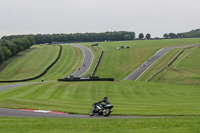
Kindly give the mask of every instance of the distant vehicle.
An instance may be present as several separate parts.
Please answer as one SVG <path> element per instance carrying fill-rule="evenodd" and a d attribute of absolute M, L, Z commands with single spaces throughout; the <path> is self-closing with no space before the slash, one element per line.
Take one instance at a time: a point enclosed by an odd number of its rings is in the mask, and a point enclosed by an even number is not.
<path fill-rule="evenodd" d="M 96 44 L 92 44 L 91 46 L 98 46 L 98 43 L 94 43 Z"/>

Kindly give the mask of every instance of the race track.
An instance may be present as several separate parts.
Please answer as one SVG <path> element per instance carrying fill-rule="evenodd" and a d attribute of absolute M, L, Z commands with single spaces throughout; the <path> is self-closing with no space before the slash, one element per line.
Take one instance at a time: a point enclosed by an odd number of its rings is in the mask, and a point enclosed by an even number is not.
<path fill-rule="evenodd" d="M 11 117 L 40 117 L 59 118 L 167 118 L 171 116 L 112 116 L 112 115 L 108 117 L 98 116 L 93 116 L 93 117 L 86 115 L 66 114 L 68 113 L 63 114 L 55 113 L 49 113 L 35 112 L 20 110 L 14 109 L 0 108 L 0 116 Z M 176 46 L 172 47 L 164 48 L 160 50 L 153 56 L 147 61 L 143 64 L 145 64 L 145 68 L 144 66 L 138 68 L 126 78 L 123 80 L 137 80 L 138 77 L 143 73 L 154 63 L 166 53 L 171 50 L 175 48 L 179 48 L 188 46 L 192 46 L 190 45 L 186 45 L 184 46 Z M 92 63 L 93 57 L 92 53 L 91 52 L 87 47 L 79 45 L 73 45 L 80 48 L 81 48 L 84 54 L 84 60 L 80 68 L 80 70 L 78 70 L 72 75 L 76 76 L 80 76 L 84 74 L 90 67 Z M 21 86 L 34 83 L 35 82 L 29 83 L 13 84 L 4 86 L 0 86 L 0 92 L 20 86 Z M 89 109 L 88 112 L 89 114 Z M 84 65 L 85 63 L 85 67 Z"/>
<path fill-rule="evenodd" d="M 68 114 L 51 113 L 34 112 L 29 111 L 25 111 L 14 109 L 0 108 L 0 116 L 9 117 L 40 117 L 57 118 L 165 118 L 170 116 L 112 116 L 112 115 L 107 117 L 95 115 L 94 116 L 84 115 Z"/>
<path fill-rule="evenodd" d="M 155 54 L 142 64 L 129 75 L 123 80 L 131 80 L 136 81 L 147 69 L 151 66 L 159 59 L 169 51 L 176 48 L 180 48 L 184 47 L 195 46 L 193 45 L 184 45 L 180 46 L 176 46 L 163 48 L 156 52 Z"/>
<path fill-rule="evenodd" d="M 56 114 L 47 113 L 35 112 L 25 111 L 13 109 L 0 108 L 0 116 L 18 117 L 57 117 L 64 118 L 86 118 L 89 116 L 85 115 L 80 115 L 62 114 Z M 75 73 L 71 74 L 75 77 L 79 77 L 88 71 L 91 66 L 91 65 L 93 61 L 93 55 L 89 48 L 85 47 L 86 46 L 79 45 L 69 44 L 76 47 L 78 47 L 82 50 L 84 55 L 84 59 L 80 67 L 79 66 L 80 70 L 78 69 Z M 13 84 L 10 85 L 0 86 L 0 92 L 3 91 L 14 88 L 21 86 L 22 86 L 35 83 L 42 83 L 40 82 L 31 82 L 27 83 Z"/>
<path fill-rule="evenodd" d="M 79 77 L 87 72 L 92 64 L 93 60 L 93 55 L 90 49 L 85 46 L 81 45 L 79 45 L 71 44 L 71 45 L 79 48 L 83 51 L 84 57 L 84 59 L 81 65 L 78 70 L 74 73 L 72 75 L 75 77 Z"/>
<path fill-rule="evenodd" d="M 57 118 L 164 118 L 169 116 L 112 116 L 112 115 L 107 117 L 101 116 L 96 115 L 91 117 L 92 116 L 86 115 L 80 115 L 64 113 L 44 113 L 45 111 L 38 112 L 28 111 L 21 110 L 15 109 L 0 108 L 0 116 L 7 117 L 40 117 Z M 40 83 L 38 82 L 33 82 L 31 83 L 27 83 L 15 84 L 3 86 L 0 86 L 0 92 L 6 90 L 21 86 L 36 83 Z M 89 114 L 89 111 L 88 112 Z"/>

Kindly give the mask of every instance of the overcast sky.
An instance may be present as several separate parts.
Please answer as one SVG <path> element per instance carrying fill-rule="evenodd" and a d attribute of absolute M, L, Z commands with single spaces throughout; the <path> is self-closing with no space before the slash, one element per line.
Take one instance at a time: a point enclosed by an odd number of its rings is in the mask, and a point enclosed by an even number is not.
<path fill-rule="evenodd" d="M 200 0 L 0 0 L 0 37 L 5 35 L 20 34 L 36 34 L 40 33 L 42 34 L 65 33 L 76 33 L 95 32 L 118 31 L 135 31 L 137 38 L 139 33 L 150 33 L 154 37 L 162 37 L 164 33 L 174 32 L 174 33 L 190 31 L 191 30 L 200 28 Z"/>

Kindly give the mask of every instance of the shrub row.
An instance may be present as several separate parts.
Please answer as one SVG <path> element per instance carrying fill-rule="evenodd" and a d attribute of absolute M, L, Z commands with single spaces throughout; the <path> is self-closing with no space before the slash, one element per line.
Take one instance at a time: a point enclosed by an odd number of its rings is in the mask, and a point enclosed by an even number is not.
<path fill-rule="evenodd" d="M 2 63 L 11 57 L 14 56 L 20 52 L 24 51 L 24 50 L 28 49 L 33 45 L 35 44 L 35 41 L 33 37 L 31 36 L 25 36 L 27 37 L 19 38 L 15 38 L 11 40 L 7 40 L 3 39 L 0 40 L 0 64 Z"/>
<path fill-rule="evenodd" d="M 65 34 L 64 33 L 58 34 L 44 34 L 30 35 L 34 37 L 37 44 L 46 43 L 64 42 L 90 42 L 103 41 L 107 40 L 108 41 L 116 41 L 129 40 L 133 40 L 135 38 L 135 34 L 134 32 L 122 31 L 115 31 L 113 32 L 92 33 L 83 33 Z M 26 35 L 13 35 L 9 36 L 3 36 L 2 39 L 5 39 L 10 40 L 14 38 L 20 38 L 18 37 L 28 36 Z"/>

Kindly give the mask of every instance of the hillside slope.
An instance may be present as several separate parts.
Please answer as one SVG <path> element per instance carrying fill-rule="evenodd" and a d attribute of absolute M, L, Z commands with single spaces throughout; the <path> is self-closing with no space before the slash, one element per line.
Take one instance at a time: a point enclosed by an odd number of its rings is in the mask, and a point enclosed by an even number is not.
<path fill-rule="evenodd" d="M 168 39 L 166 40 L 146 40 L 132 41 L 104 42 L 100 42 L 98 47 L 99 47 L 104 50 L 104 53 L 96 73 L 96 76 L 99 76 L 103 78 L 105 77 L 106 78 L 111 77 L 109 78 L 114 78 L 117 80 L 122 80 L 126 77 L 132 72 L 141 64 L 143 63 L 153 55 L 160 49 L 164 47 L 193 44 L 198 44 L 200 43 L 200 39 Z M 125 49 L 125 48 L 117 50 L 116 48 L 121 46 L 121 45 L 130 47 L 129 49 Z M 84 45 L 90 45 L 93 43 L 81 43 Z"/>
<path fill-rule="evenodd" d="M 34 46 L 38 48 L 34 50 L 24 56 L 21 57 L 9 64 L 0 74 L 0 80 L 4 81 L 7 80 L 17 80 L 29 78 L 36 76 L 40 74 L 53 62 L 54 62 L 58 55 L 60 47 L 51 45 L 45 45 L 41 46 Z M 71 74 L 77 70 L 80 65 L 83 58 L 82 53 L 82 51 L 78 48 L 70 46 L 62 45 L 63 49 L 62 52 L 61 57 L 58 61 L 42 78 L 45 78 L 45 80 L 55 80 L 58 78 L 64 78 L 67 74 Z M 39 81 L 42 79 L 37 79 L 33 81 Z"/>
<path fill-rule="evenodd" d="M 182 55 L 169 67 L 165 70 L 159 74 L 154 78 L 150 81 L 157 82 L 165 83 L 182 84 L 191 84 L 200 85 L 200 59 L 199 61 L 200 55 L 200 49 L 198 46 L 197 48 L 189 49 L 184 51 Z"/>
<path fill-rule="evenodd" d="M 36 46 L 35 45 L 36 49 L 32 51 L 12 62 L 0 73 L 0 80 L 10 80 L 23 79 L 33 77 L 38 75 L 42 72 L 57 58 L 59 51 L 59 47 L 43 45 L 44 46 Z"/>

